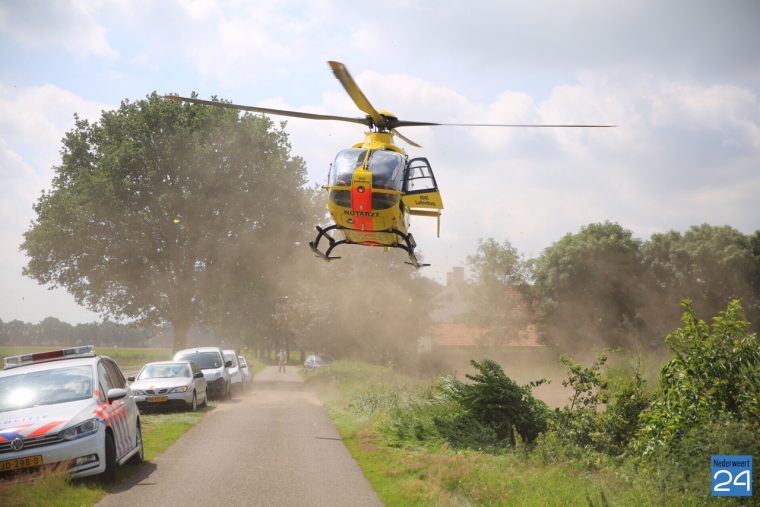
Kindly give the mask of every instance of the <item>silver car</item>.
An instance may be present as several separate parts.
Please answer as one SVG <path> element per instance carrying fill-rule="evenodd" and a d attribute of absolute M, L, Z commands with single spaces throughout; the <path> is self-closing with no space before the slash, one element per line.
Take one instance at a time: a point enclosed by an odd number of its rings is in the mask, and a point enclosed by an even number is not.
<path fill-rule="evenodd" d="M 238 356 L 238 360 L 240 367 L 240 369 L 243 375 L 243 384 L 246 388 L 253 380 L 253 374 L 250 368 L 247 363 L 246 359 L 242 356 Z"/>
<path fill-rule="evenodd" d="M 306 359 L 304 363 L 304 373 L 308 373 L 313 372 L 317 369 L 327 366 L 333 362 L 333 360 L 330 356 L 324 355 L 309 355 Z"/>
<path fill-rule="evenodd" d="M 220 398 L 229 399 L 231 396 L 231 386 L 230 375 L 228 369 L 232 364 L 224 360 L 221 347 L 200 347 L 181 350 L 175 353 L 173 361 L 192 361 L 200 368 L 207 382 L 207 387 L 209 398 Z"/>
<path fill-rule="evenodd" d="M 195 363 L 188 361 L 164 361 L 145 364 L 137 376 L 128 378 L 138 406 L 141 410 L 167 408 L 178 408 L 196 411 L 198 406 L 205 406 L 207 402 L 207 383 L 202 372 Z"/>
<path fill-rule="evenodd" d="M 224 359 L 226 363 L 232 363 L 228 367 L 232 388 L 237 391 L 242 390 L 243 386 L 243 374 L 239 366 L 239 361 L 237 351 L 230 349 L 223 350 Z"/>

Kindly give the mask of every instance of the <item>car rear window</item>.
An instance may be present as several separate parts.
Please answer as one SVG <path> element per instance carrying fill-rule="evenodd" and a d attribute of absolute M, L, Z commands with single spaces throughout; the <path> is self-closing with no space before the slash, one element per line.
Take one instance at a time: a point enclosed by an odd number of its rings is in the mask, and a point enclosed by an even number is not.
<path fill-rule="evenodd" d="M 216 369 L 222 367 L 223 363 L 222 362 L 221 354 L 217 352 L 197 352 L 193 353 L 188 353 L 175 358 L 175 360 L 179 359 L 182 360 L 195 362 L 200 369 Z"/>

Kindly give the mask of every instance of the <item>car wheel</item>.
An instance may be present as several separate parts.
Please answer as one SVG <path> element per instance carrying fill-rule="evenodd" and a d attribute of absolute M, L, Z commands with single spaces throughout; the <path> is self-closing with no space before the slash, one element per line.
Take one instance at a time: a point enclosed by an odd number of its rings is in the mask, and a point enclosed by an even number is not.
<path fill-rule="evenodd" d="M 228 383 L 227 386 L 227 390 L 225 395 L 225 399 L 227 400 L 231 400 L 232 396 L 232 394 L 231 383 Z"/>
<path fill-rule="evenodd" d="M 136 431 L 136 442 L 138 449 L 137 453 L 130 458 L 130 462 L 136 464 L 142 463 L 144 460 L 144 449 L 140 423 L 138 420 Z"/>
<path fill-rule="evenodd" d="M 195 392 L 193 392 L 192 402 L 191 407 L 192 412 L 196 412 L 197 410 L 198 405 L 197 402 L 197 397 Z"/>
<path fill-rule="evenodd" d="M 203 401 L 201 405 L 203 407 L 207 407 L 208 405 L 208 392 L 207 389 L 204 393 L 204 396 Z"/>
<path fill-rule="evenodd" d="M 103 479 L 108 483 L 114 483 L 116 479 L 116 450 L 113 437 L 111 433 L 107 431 L 105 439 L 105 462 L 106 468 L 103 474 Z"/>

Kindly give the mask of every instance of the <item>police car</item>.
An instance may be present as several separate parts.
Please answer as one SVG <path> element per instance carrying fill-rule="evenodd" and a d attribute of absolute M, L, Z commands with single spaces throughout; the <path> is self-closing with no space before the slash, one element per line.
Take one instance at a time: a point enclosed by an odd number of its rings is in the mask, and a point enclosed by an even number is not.
<path fill-rule="evenodd" d="M 0 473 L 60 463 L 65 464 L 72 476 L 81 477 L 104 473 L 108 481 L 115 479 L 116 467 L 131 459 L 136 462 L 143 461 L 143 446 L 138 409 L 131 391 L 121 371 L 111 358 L 95 355 L 94 346 L 86 346 L 8 357 L 4 361 L 4 369 L 0 371 Z"/>

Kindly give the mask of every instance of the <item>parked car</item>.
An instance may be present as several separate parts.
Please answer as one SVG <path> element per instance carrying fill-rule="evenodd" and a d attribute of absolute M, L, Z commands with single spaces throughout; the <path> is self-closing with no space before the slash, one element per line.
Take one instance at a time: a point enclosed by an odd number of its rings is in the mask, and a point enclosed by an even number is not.
<path fill-rule="evenodd" d="M 232 389 L 238 391 L 243 390 L 243 374 L 239 366 L 239 361 L 237 351 L 230 349 L 224 349 L 223 353 L 225 361 L 232 364 L 228 367 Z"/>
<path fill-rule="evenodd" d="M 334 360 L 330 356 L 324 355 L 308 355 L 304 363 L 304 372 L 308 373 L 312 372 L 317 369 L 331 364 Z"/>
<path fill-rule="evenodd" d="M 144 365 L 137 376 L 128 378 L 138 406 L 141 410 L 167 408 L 167 407 L 185 409 L 196 411 L 198 406 L 205 406 L 207 402 L 207 382 L 202 371 L 193 361 L 162 361 L 149 363 Z"/>
<path fill-rule="evenodd" d="M 226 362 L 223 357 L 222 349 L 218 347 L 200 347 L 196 348 L 186 349 L 176 352 L 173 358 L 174 361 L 192 361 L 200 368 L 207 382 L 207 390 L 210 398 L 220 398 L 229 399 L 231 396 L 231 386 L 230 375 L 228 369 L 231 365 L 231 363 Z"/>
<path fill-rule="evenodd" d="M 247 360 L 242 356 L 238 356 L 238 361 L 240 366 L 240 370 L 243 375 L 243 385 L 247 388 L 253 381 L 253 374 L 250 368 L 247 363 Z"/>
<path fill-rule="evenodd" d="M 139 411 L 132 392 L 119 368 L 111 358 L 96 355 L 93 345 L 7 357 L 0 375 L 0 472 L 5 472 L 33 468 L 63 462 L 70 463 L 68 471 L 75 477 L 103 474 L 108 482 L 116 478 L 116 468 L 129 460 L 141 462 L 144 456 Z"/>

